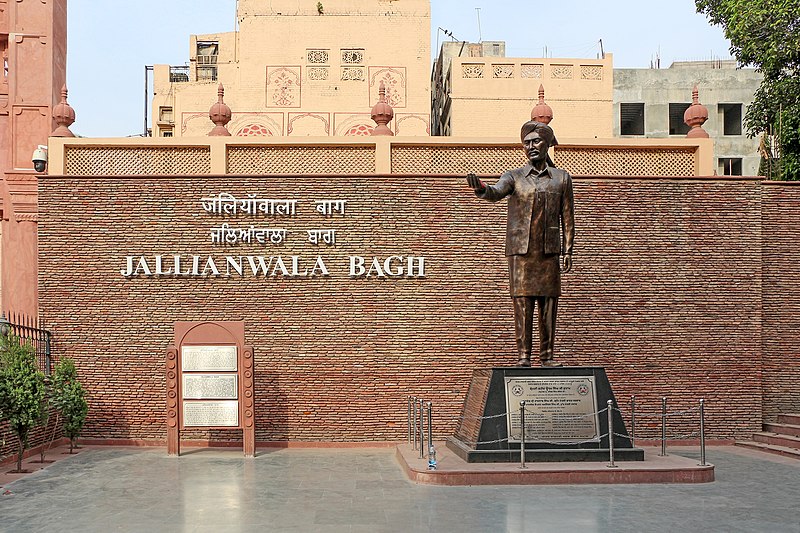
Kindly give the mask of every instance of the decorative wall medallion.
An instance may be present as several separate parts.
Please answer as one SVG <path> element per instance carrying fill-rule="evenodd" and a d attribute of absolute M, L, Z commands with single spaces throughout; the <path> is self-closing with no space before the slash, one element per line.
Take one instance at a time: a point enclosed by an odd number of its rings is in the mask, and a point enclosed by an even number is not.
<path fill-rule="evenodd" d="M 294 66 L 282 66 L 280 67 L 267 67 L 267 99 L 266 103 L 267 107 L 300 107 L 300 92 L 301 88 L 300 73 L 300 67 Z"/>

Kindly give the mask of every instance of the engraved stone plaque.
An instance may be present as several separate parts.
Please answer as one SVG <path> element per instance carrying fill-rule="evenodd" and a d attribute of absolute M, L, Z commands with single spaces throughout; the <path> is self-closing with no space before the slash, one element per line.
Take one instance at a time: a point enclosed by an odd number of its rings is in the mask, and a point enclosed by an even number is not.
<path fill-rule="evenodd" d="M 238 375 L 234 374 L 183 374 L 182 389 L 184 399 L 238 399 Z"/>
<path fill-rule="evenodd" d="M 507 418 L 509 442 L 520 442 L 521 436 L 520 411 L 520 401 L 526 401 L 525 416 L 525 442 L 574 443 L 600 440 L 594 376 L 575 377 L 554 376 L 552 377 L 506 377 L 506 390 Z"/>
<path fill-rule="evenodd" d="M 238 411 L 238 401 L 235 400 L 231 401 L 188 401 L 183 403 L 183 425 L 186 427 L 207 427 L 220 426 L 237 427 L 239 424 Z"/>
<path fill-rule="evenodd" d="M 203 371 L 207 372 L 224 371 L 235 371 L 238 369 L 237 360 L 237 346 L 183 346 L 181 350 L 182 371 Z"/>

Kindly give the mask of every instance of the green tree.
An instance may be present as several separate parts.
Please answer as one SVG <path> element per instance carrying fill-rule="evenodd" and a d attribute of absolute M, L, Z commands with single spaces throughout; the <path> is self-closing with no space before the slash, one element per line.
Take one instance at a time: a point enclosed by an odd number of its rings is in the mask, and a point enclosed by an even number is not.
<path fill-rule="evenodd" d="M 38 423 L 42 428 L 43 433 L 45 434 L 50 422 L 50 415 L 52 400 L 52 382 L 46 374 L 44 384 L 45 388 L 45 392 L 42 399 L 43 404 L 41 414 L 41 418 Z M 45 456 L 46 452 L 49 447 L 43 442 L 40 448 L 40 456 L 39 463 L 45 463 Z M 51 444 L 53 439 L 49 441 Z"/>
<path fill-rule="evenodd" d="M 0 339 L 0 410 L 2 420 L 8 422 L 11 429 L 17 437 L 19 442 L 17 464 L 17 471 L 21 471 L 23 454 L 28 445 L 29 432 L 41 421 L 45 402 L 45 376 L 38 368 L 34 350 L 30 345 L 22 343 L 15 337 L 5 336 Z"/>
<path fill-rule="evenodd" d="M 56 434 L 61 426 L 60 421 L 60 412 L 55 408 L 54 401 L 54 388 L 52 376 L 45 375 L 45 393 L 42 419 L 40 423 L 45 434 L 50 424 L 51 415 L 55 409 L 55 419 L 53 422 L 49 437 L 43 443 L 40 448 L 40 456 L 39 463 L 54 462 L 45 460 L 46 453 L 50 448 L 55 440 Z"/>
<path fill-rule="evenodd" d="M 63 419 L 64 434 L 70 439 L 70 453 L 73 453 L 75 439 L 79 436 L 85 422 L 88 412 L 88 405 L 84 388 L 78 380 L 77 371 L 73 360 L 69 358 L 62 358 L 56 366 L 53 373 L 52 384 L 53 404 L 60 413 Z"/>
<path fill-rule="evenodd" d="M 747 110 L 744 122 L 750 136 L 775 136 L 778 142 L 780 160 L 770 164 L 773 169 L 777 168 L 779 178 L 790 180 L 800 180 L 800 0 L 695 0 L 697 11 L 707 16 L 711 23 L 722 26 L 725 35 L 731 42 L 730 52 L 741 65 L 755 67 L 764 74 L 764 80 L 754 96 L 754 100 Z M 761 154 L 768 158 L 773 157 L 769 150 L 764 150 Z"/>

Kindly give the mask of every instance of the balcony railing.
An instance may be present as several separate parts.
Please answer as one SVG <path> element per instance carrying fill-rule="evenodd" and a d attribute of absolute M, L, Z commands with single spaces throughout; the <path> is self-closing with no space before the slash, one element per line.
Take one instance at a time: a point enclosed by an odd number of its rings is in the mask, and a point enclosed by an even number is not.
<path fill-rule="evenodd" d="M 218 55 L 196 55 L 196 61 L 198 65 L 216 65 L 217 63 Z"/>

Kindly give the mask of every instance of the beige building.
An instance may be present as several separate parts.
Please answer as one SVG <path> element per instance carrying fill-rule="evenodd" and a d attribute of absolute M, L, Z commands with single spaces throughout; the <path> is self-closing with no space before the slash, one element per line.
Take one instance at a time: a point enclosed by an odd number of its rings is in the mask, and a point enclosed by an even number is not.
<path fill-rule="evenodd" d="M 190 36 L 190 63 L 182 67 L 163 65 L 154 66 L 153 137 L 193 137 L 207 135 L 213 126 L 208 110 L 216 100 L 218 83 L 225 85 L 225 103 L 234 111 L 227 128 L 233 136 L 367 136 L 375 126 L 369 114 L 382 83 L 395 115 L 389 126 L 396 135 L 516 138 L 519 124 L 529 119 L 539 99 L 540 86 L 553 116 L 553 126 L 561 142 L 622 137 L 667 138 L 684 136 L 689 127 L 683 124 L 683 111 L 689 106 L 692 86 L 696 84 L 711 115 L 705 128 L 716 143 L 717 174 L 757 174 L 759 159 L 757 140 L 748 139 L 742 130 L 742 115 L 761 79 L 758 74 L 729 62 L 691 62 L 664 69 L 614 69 L 611 53 L 597 58 L 507 58 L 504 41 L 444 42 L 431 71 L 430 66 L 430 0 L 338 0 L 301 4 L 293 0 L 240 0 L 237 5 L 238 32 Z"/>
<path fill-rule="evenodd" d="M 758 175 L 760 159 L 759 138 L 749 138 L 743 124 L 743 117 L 764 76 L 753 68 L 739 68 L 735 61 L 693 61 L 673 63 L 668 69 L 614 69 L 614 135 L 626 138 L 672 138 L 685 136 L 689 129 L 683 121 L 684 112 L 692 103 L 692 87 L 697 85 L 699 93 L 699 100 L 708 110 L 708 120 L 702 127 L 714 141 L 716 166 L 715 170 L 718 175 Z"/>
<path fill-rule="evenodd" d="M 305 136 L 341 136 L 368 135 L 374 125 L 369 112 L 378 99 L 379 86 L 383 83 L 395 114 L 389 126 L 397 134 L 405 136 L 429 135 L 430 131 L 430 4 L 429 0 L 330 0 L 300 3 L 295 0 L 239 0 L 237 7 L 238 32 L 191 36 L 189 66 L 155 65 L 152 135 L 162 137 L 204 136 L 214 127 L 208 117 L 209 108 L 217 100 L 217 84 L 222 83 L 225 89 L 225 102 L 234 111 L 228 129 L 232 135 Z"/>
<path fill-rule="evenodd" d="M 696 85 L 709 116 L 703 128 L 714 142 L 715 162 L 714 173 L 721 175 L 757 175 L 760 161 L 759 139 L 749 138 L 743 128 L 743 117 L 763 76 L 754 70 L 738 68 L 734 61 L 705 61 L 677 62 L 667 69 L 614 69 L 610 53 L 602 59 L 530 58 L 506 58 L 504 41 L 476 43 L 445 42 L 434 65 L 431 82 L 432 98 L 432 134 L 448 136 L 516 136 L 517 125 L 529 119 L 538 101 L 538 88 L 543 85 L 547 105 L 552 109 L 554 129 L 561 140 L 626 138 L 659 139 L 685 137 L 690 127 L 684 123 L 684 113 L 692 102 L 692 87 Z"/>
<path fill-rule="evenodd" d="M 560 138 L 612 138 L 613 114 L 613 62 L 611 53 L 600 59 L 538 58 L 506 58 L 504 42 L 465 43 L 448 41 L 442 47 L 432 75 L 433 105 L 433 135 L 476 136 L 517 136 L 519 124 L 530 119 L 531 111 L 538 101 L 538 91 L 541 84 L 545 88 L 546 102 L 553 109 L 554 126 Z"/>

